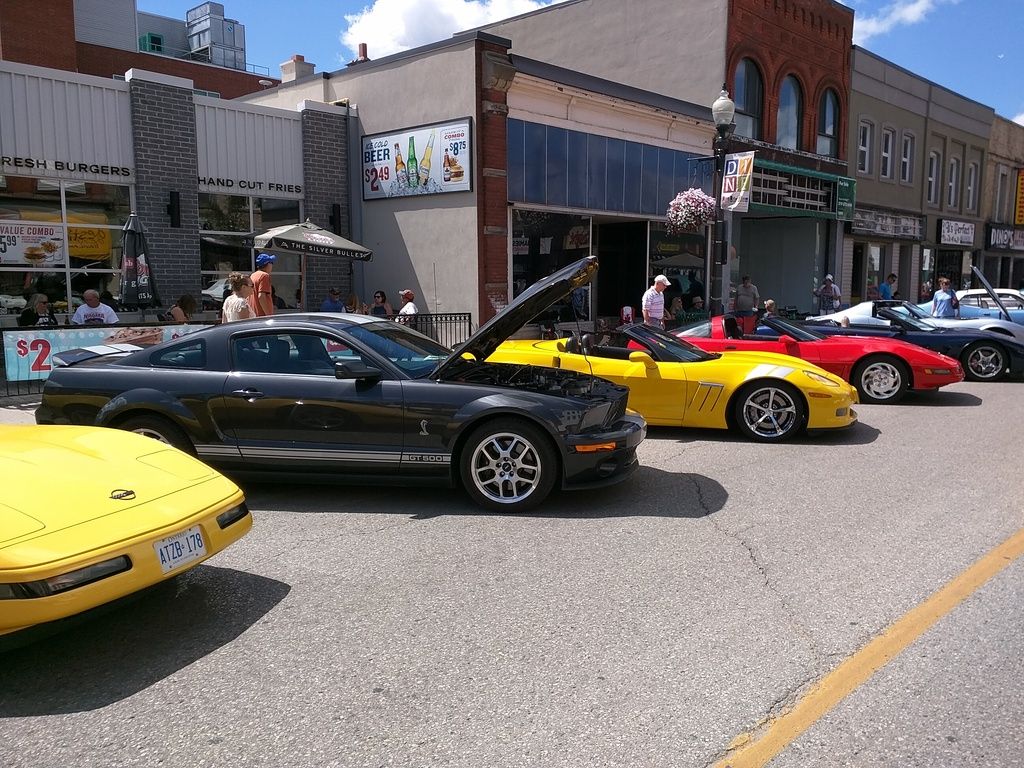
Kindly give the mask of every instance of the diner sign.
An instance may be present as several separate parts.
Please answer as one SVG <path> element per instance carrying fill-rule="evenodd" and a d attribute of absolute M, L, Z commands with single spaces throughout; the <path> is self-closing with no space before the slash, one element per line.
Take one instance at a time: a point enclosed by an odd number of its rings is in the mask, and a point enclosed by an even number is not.
<path fill-rule="evenodd" d="M 367 136 L 362 139 L 363 200 L 468 191 L 472 190 L 472 148 L 470 122 L 467 118 L 392 133 Z"/>
<path fill-rule="evenodd" d="M 122 344 L 137 347 L 149 346 L 183 336 L 204 328 L 202 324 L 182 325 L 175 324 L 154 326 L 61 327 L 57 328 L 45 327 L 5 330 L 2 335 L 6 376 L 8 381 L 46 380 L 55 366 L 51 356 L 58 353 L 86 347 L 105 346 Z"/>
<path fill-rule="evenodd" d="M 64 228 L 58 225 L 42 224 L 26 224 L 0 220 L 0 265 L 39 267 L 52 264 L 63 264 L 65 260 L 64 253 Z"/>

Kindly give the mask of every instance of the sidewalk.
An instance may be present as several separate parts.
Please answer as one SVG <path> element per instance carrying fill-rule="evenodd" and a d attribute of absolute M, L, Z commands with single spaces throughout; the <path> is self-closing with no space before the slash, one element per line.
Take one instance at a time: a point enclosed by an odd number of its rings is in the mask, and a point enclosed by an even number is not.
<path fill-rule="evenodd" d="M 13 396 L 0 398 L 0 425 L 7 424 L 35 424 L 34 413 L 40 402 L 40 395 Z"/>

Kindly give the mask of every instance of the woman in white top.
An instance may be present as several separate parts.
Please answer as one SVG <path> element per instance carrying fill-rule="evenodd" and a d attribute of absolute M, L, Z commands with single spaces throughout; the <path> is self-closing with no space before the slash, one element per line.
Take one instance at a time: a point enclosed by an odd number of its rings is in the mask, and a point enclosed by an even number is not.
<path fill-rule="evenodd" d="M 246 319 L 252 317 L 251 310 L 247 300 L 253 289 L 253 283 L 249 276 L 239 272 L 232 272 L 228 278 L 228 283 L 233 293 L 223 301 L 222 322 L 226 323 Z"/>

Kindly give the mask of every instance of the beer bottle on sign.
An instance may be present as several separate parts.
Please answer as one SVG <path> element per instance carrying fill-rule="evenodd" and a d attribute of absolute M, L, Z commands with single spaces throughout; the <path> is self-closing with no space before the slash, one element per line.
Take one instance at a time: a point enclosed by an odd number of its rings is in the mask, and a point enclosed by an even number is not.
<path fill-rule="evenodd" d="M 429 178 L 431 163 L 431 159 L 434 143 L 434 132 L 432 131 L 429 137 L 428 142 L 424 151 L 424 155 L 419 163 L 419 185 L 426 188 Z"/>
<path fill-rule="evenodd" d="M 413 136 L 410 136 L 409 143 L 407 164 L 408 172 L 408 185 L 413 188 L 418 187 L 419 182 L 418 173 L 418 164 L 415 152 L 415 140 Z"/>
<path fill-rule="evenodd" d="M 396 158 L 395 165 L 395 169 L 397 181 L 400 187 L 404 187 L 408 186 L 408 175 L 405 162 L 400 151 L 400 146 L 396 141 L 395 146 L 395 152 Z"/>
<path fill-rule="evenodd" d="M 448 151 L 446 147 L 443 160 L 443 179 L 446 183 L 451 181 L 451 160 Z"/>

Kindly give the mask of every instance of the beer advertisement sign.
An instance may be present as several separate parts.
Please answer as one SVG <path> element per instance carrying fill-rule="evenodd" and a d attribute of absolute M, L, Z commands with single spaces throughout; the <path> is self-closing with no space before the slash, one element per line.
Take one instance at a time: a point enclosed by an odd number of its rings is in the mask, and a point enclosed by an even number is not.
<path fill-rule="evenodd" d="M 363 200 L 468 191 L 472 190 L 472 144 L 469 118 L 414 128 L 392 133 L 367 136 L 362 139 Z"/>

